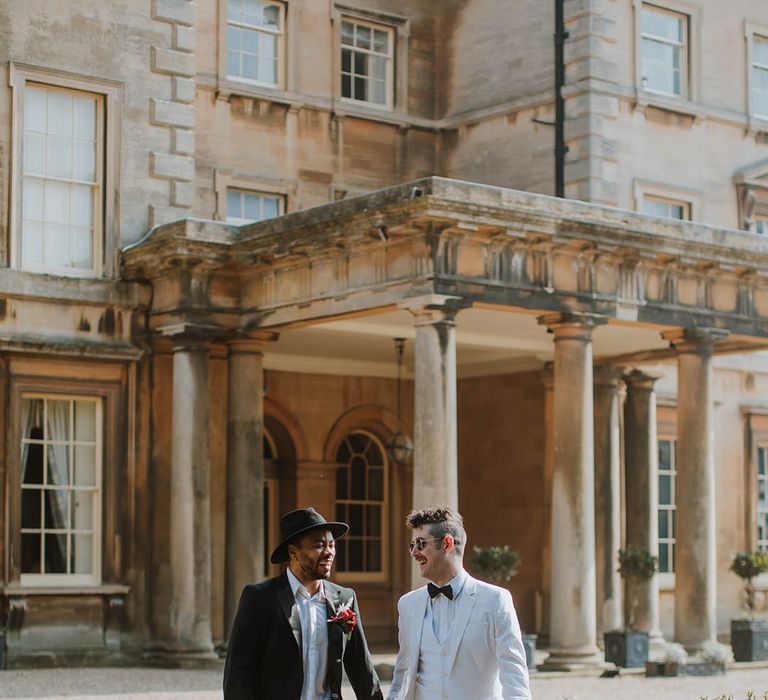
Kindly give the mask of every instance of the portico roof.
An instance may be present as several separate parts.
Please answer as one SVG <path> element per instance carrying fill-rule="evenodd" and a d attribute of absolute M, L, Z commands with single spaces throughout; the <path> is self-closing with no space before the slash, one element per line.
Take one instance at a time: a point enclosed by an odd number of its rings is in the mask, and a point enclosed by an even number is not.
<path fill-rule="evenodd" d="M 729 330 L 732 343 L 761 342 L 768 338 L 768 241 L 756 234 L 690 222 L 660 219 L 629 211 L 473 183 L 432 177 L 240 227 L 220 222 L 190 219 L 156 227 L 141 241 L 123 250 L 124 277 L 152 281 L 154 289 L 149 328 L 157 331 L 171 326 L 198 325 L 228 333 L 294 328 L 375 313 L 394 312 L 408 299 L 429 294 L 455 298 L 462 307 L 536 314 L 557 311 L 600 313 L 611 323 L 646 328 L 706 326 Z"/>

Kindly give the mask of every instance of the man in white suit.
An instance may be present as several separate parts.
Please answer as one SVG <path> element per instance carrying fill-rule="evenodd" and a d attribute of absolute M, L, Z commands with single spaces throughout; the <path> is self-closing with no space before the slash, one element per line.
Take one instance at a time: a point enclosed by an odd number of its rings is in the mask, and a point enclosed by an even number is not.
<path fill-rule="evenodd" d="M 399 601 L 399 649 L 388 700 L 531 700 L 525 654 L 518 620 L 509 590 L 471 578 L 463 569 L 463 554 L 467 539 L 461 515 L 445 506 L 410 512 L 406 522 L 413 531 L 413 538 L 409 546 L 411 554 L 428 584 L 403 596 Z"/>

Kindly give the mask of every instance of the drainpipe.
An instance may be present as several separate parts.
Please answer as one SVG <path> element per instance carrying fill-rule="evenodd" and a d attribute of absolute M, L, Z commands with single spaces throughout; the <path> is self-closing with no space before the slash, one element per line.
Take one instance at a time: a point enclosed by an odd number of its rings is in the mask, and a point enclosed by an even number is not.
<path fill-rule="evenodd" d="M 565 197 L 565 158 L 568 148 L 565 142 L 565 102 L 562 93 L 565 82 L 564 45 L 569 33 L 565 30 L 564 13 L 564 0 L 555 0 L 555 31 L 554 35 L 555 53 L 555 150 L 555 195 L 561 198 Z"/>

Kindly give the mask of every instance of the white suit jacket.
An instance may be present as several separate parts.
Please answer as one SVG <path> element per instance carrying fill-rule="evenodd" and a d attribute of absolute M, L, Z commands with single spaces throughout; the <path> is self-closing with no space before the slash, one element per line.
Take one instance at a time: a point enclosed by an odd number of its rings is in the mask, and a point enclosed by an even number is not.
<path fill-rule="evenodd" d="M 511 595 L 508 590 L 468 577 L 456 602 L 458 607 L 449 640 L 449 700 L 531 700 L 526 661 L 519 624 Z M 425 586 L 405 595 L 398 601 L 399 623 L 399 648 L 388 700 L 414 700 L 423 624 L 430 596 Z"/>

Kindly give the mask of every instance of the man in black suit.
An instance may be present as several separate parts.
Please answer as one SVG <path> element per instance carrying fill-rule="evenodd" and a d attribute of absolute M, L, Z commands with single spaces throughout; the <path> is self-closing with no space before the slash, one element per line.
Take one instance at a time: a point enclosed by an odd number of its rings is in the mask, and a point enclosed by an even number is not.
<path fill-rule="evenodd" d="M 384 700 L 378 678 L 373 666 L 360 621 L 356 597 L 353 590 L 342 587 L 329 581 L 335 550 L 335 539 L 345 535 L 349 528 L 345 523 L 328 522 L 313 508 L 291 511 L 281 519 L 281 543 L 271 555 L 272 563 L 288 562 L 288 567 L 281 575 L 257 584 L 247 585 L 243 590 L 229 640 L 224 676 L 224 700 L 341 700 L 342 662 L 358 700 Z"/>

